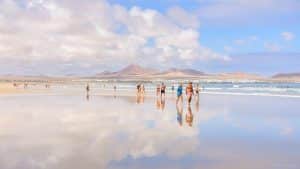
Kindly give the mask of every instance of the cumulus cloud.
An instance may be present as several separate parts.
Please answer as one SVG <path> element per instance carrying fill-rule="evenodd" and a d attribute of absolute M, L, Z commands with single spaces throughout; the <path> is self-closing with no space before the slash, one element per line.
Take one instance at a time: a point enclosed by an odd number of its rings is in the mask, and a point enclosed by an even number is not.
<path fill-rule="evenodd" d="M 291 32 L 283 32 L 282 31 L 281 36 L 285 41 L 290 41 L 294 39 L 295 37 L 295 35 Z"/>
<path fill-rule="evenodd" d="M 206 47 L 202 46 L 199 42 L 199 33 L 197 30 L 199 23 L 196 17 L 179 7 L 172 8 L 166 14 L 150 9 L 144 9 L 137 7 L 133 7 L 128 9 L 120 5 L 111 4 L 104 0 L 73 1 L 69 0 L 54 0 L 50 1 L 36 0 L 26 1 L 21 4 L 19 1 L 3 0 L 0 4 L 0 57 L 2 61 L 8 60 L 12 63 L 29 64 L 45 63 L 79 65 L 110 65 L 114 66 L 137 62 L 146 65 L 155 65 L 159 63 L 170 66 L 175 65 L 182 65 L 201 60 L 227 60 L 229 57 L 218 54 Z"/>

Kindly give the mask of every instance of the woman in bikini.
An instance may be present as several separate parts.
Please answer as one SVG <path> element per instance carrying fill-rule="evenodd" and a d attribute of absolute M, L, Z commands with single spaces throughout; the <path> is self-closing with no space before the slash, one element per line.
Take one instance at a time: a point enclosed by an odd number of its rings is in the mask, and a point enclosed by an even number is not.
<path fill-rule="evenodd" d="M 165 94 L 166 86 L 163 82 L 161 85 L 161 91 L 160 89 L 161 94 L 161 98 L 163 94 L 165 98 Z"/>
<path fill-rule="evenodd" d="M 188 104 L 190 104 L 192 99 L 192 97 L 194 94 L 194 92 L 192 82 L 189 82 L 186 88 L 186 93 L 188 100 Z"/>

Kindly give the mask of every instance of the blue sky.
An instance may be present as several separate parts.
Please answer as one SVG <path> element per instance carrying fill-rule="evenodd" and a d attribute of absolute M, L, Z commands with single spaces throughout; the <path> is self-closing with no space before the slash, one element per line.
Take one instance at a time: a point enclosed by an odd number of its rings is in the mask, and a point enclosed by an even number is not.
<path fill-rule="evenodd" d="M 212 19 L 198 16 L 201 25 L 198 30 L 200 33 L 200 43 L 220 53 L 228 53 L 232 59 L 232 63 L 222 63 L 218 62 L 208 63 L 197 63 L 196 67 L 207 69 L 213 72 L 228 71 L 243 71 L 255 73 L 260 73 L 268 75 L 280 72 L 300 72 L 300 38 L 296 36 L 300 34 L 300 3 L 296 1 L 276 1 L 278 4 L 287 4 L 282 6 L 287 10 L 281 10 L 279 6 L 272 7 L 260 9 L 260 3 L 272 4 L 274 1 L 257 1 L 253 0 L 254 6 L 246 9 L 250 14 L 241 13 L 241 17 L 238 18 L 240 11 L 234 11 L 233 15 Z M 228 4 L 228 9 L 235 9 L 230 7 L 239 3 L 238 0 L 180 0 L 153 1 L 149 0 L 112 0 L 109 2 L 121 4 L 129 8 L 133 6 L 140 6 L 144 8 L 151 8 L 162 12 L 166 12 L 170 8 L 174 6 L 179 6 L 193 13 L 197 13 L 201 9 L 209 7 L 217 10 L 214 12 L 218 13 L 218 5 L 223 4 Z M 289 32 L 295 37 L 290 40 L 284 40 L 282 32 Z M 260 14 L 255 14 L 258 10 L 266 10 Z M 247 8 L 247 4 L 239 6 Z M 275 49 L 271 49 L 273 45 Z M 267 44 L 270 44 L 269 49 Z"/>
<path fill-rule="evenodd" d="M 245 72 L 269 75 L 281 72 L 300 72 L 300 13 L 300 1 L 296 0 L 166 0 L 159 1 L 147 0 L 89 0 L 85 1 L 75 0 L 31 0 L 27 1 L 19 0 L 0 0 L 0 62 L 0 74 L 45 74 L 49 75 L 68 74 L 92 74 L 106 70 L 117 70 L 131 63 L 136 63 L 144 66 L 165 69 L 172 67 L 189 67 L 208 72 Z"/>

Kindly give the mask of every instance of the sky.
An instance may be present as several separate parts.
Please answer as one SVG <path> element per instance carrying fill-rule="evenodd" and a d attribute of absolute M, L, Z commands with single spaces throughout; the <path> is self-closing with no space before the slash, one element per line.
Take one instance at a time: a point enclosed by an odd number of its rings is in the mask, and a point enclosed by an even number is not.
<path fill-rule="evenodd" d="M 146 0 L 13 0 L 0 0 L 0 74 L 35 75 L 92 75 L 105 70 L 114 71 L 122 68 L 130 64 L 138 64 L 142 66 L 163 69 L 174 67 L 183 68 L 191 68 L 213 73 L 222 72 L 244 72 L 260 74 L 269 76 L 278 73 L 300 72 L 300 1 L 296 0 L 164 0 L 158 1 Z"/>

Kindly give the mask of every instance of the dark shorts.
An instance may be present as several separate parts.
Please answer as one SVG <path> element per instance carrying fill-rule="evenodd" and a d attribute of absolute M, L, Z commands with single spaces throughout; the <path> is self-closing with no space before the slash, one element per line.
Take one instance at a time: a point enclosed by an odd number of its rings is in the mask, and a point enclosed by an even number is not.
<path fill-rule="evenodd" d="M 165 94 L 165 90 L 161 90 L 161 93 L 164 94 Z"/>

